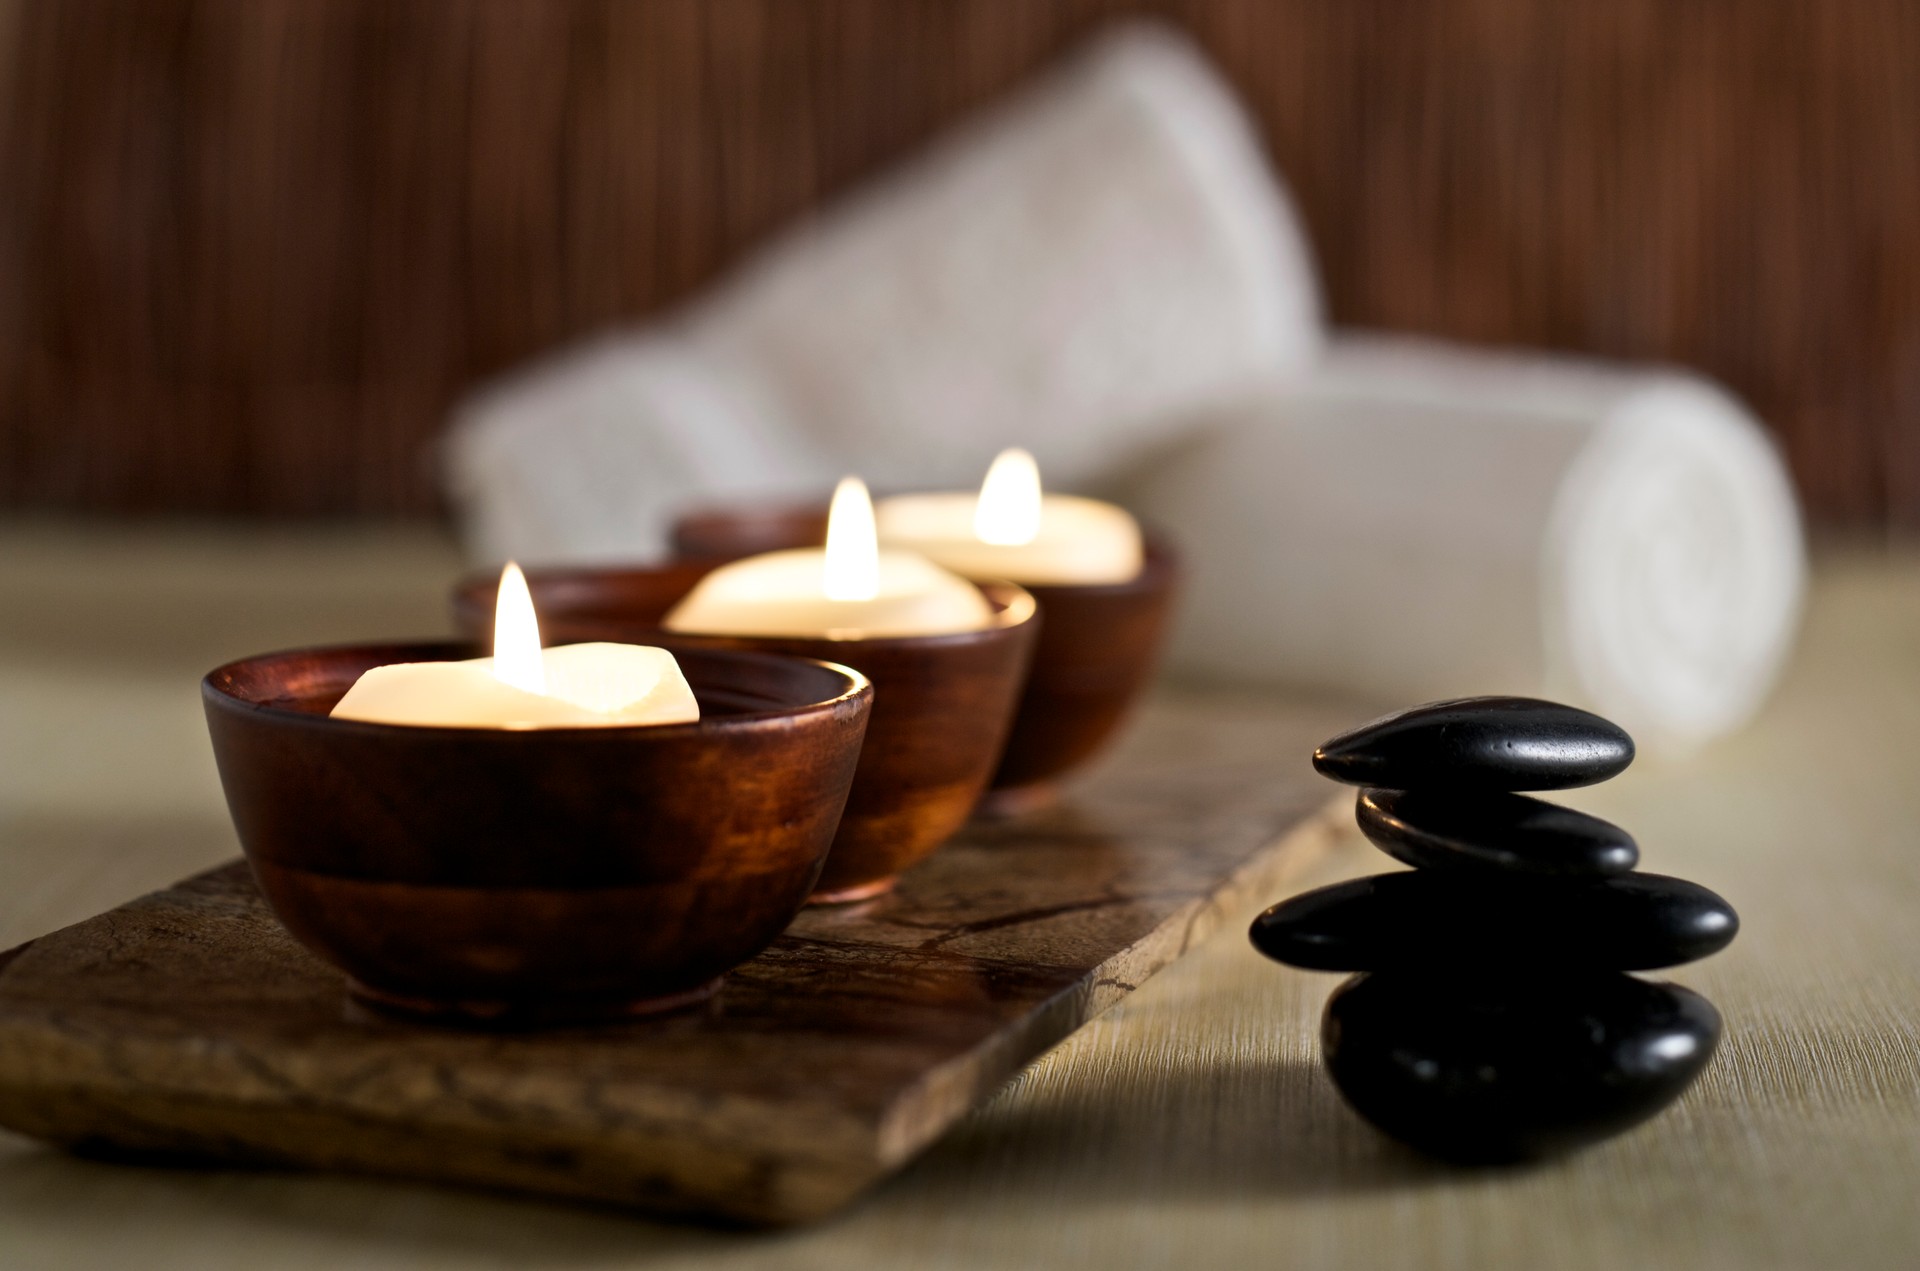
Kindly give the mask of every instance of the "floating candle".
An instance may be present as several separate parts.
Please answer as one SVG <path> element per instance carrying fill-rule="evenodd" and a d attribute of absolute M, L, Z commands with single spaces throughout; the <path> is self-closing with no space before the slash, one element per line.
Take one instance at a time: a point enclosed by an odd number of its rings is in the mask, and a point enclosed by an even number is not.
<path fill-rule="evenodd" d="M 1043 493 L 1036 463 L 1027 451 L 1009 448 L 995 459 L 977 496 L 960 492 L 901 495 L 882 500 L 877 509 L 878 538 L 888 547 L 911 549 L 960 574 L 979 579 L 997 578 L 1029 584 L 1108 584 L 1129 581 L 1140 573 L 1143 561 L 1141 534 L 1132 516 L 1114 504 L 1076 496 Z"/>
<path fill-rule="evenodd" d="M 657 647 L 592 642 L 543 651 L 530 593 L 520 569 L 510 562 L 503 571 L 496 601 L 495 656 L 463 661 L 388 664 L 367 670 L 330 712 L 333 717 L 384 723 L 428 726 L 519 729 L 624 726 L 692 722 L 699 718 L 698 704 L 672 653 Z"/>
<path fill-rule="evenodd" d="M 858 477 L 841 480 L 831 506 L 825 547 L 777 551 L 732 562 L 708 574 L 663 620 L 668 629 L 709 634 L 807 636 L 851 639 L 950 633 L 985 629 L 994 622 L 993 609 L 977 587 L 913 551 L 878 549 L 871 499 Z"/>

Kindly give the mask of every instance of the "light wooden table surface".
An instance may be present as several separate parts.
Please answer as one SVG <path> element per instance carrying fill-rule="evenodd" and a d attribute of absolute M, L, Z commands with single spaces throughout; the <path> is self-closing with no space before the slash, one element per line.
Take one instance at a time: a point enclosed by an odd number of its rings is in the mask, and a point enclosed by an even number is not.
<path fill-rule="evenodd" d="M 1338 978 L 1285 971 L 1259 959 L 1232 927 L 1039 1063 L 914 1166 L 841 1217 L 797 1233 L 744 1235 L 659 1225 L 613 1213 L 382 1182 L 233 1172 L 162 1171 L 82 1162 L 0 1134 L 0 1268 L 585 1268 L 1136 1267 L 1920 1267 L 1920 555 L 1824 555 L 1800 653 L 1781 691 L 1754 727 L 1689 759 L 1644 760 L 1618 781 L 1570 799 L 1635 831 L 1650 869 L 1693 877 L 1723 891 L 1743 913 L 1744 933 L 1728 953 L 1674 975 L 1716 1001 L 1729 1027 L 1720 1056 L 1684 1102 L 1645 1128 L 1560 1164 L 1514 1172 L 1462 1173 L 1433 1167 L 1381 1140 L 1344 1108 L 1314 1063 L 1318 1009 Z M 441 589 L 459 565 L 434 533 L 82 530 L 0 527 L 0 947 L 33 937 L 234 853 L 200 719 L 196 677 L 222 658 L 281 645 L 442 630 Z M 1313 881 L 1375 868 L 1379 858 L 1355 846 Z"/>

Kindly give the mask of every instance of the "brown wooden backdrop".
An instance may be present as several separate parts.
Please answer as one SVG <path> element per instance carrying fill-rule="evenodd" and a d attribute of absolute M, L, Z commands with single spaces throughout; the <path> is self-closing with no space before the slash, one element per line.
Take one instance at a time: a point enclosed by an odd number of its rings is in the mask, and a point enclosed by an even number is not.
<path fill-rule="evenodd" d="M 1884 529 L 1920 527 L 1920 4 L 1888 0 L 760 0 L 0 0 L 0 506 L 311 514 L 416 512 L 435 505 L 422 447 L 460 386 L 571 335 L 647 313 L 685 294 L 782 221 L 894 156 L 1117 12 L 1157 11 L 1194 29 L 1246 95 L 1305 211 L 1338 321 L 1693 363 L 1727 379 L 1777 427 L 1812 508 L 1825 519 Z"/>

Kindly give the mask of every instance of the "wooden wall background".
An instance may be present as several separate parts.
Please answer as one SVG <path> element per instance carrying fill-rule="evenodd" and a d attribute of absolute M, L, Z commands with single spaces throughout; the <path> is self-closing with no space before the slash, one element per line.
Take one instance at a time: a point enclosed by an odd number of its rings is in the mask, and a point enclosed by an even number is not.
<path fill-rule="evenodd" d="M 418 513 L 436 504 L 422 450 L 460 386 L 574 334 L 644 315 L 686 294 L 770 230 L 921 139 L 1118 12 L 1153 11 L 1192 28 L 1244 92 L 1305 212 L 1337 321 L 1693 363 L 1729 381 L 1777 428 L 1812 510 L 1826 520 L 1885 530 L 1920 527 L 1920 6 L 1900 0 L 549 0 L 0 0 L 0 506 L 283 514 Z"/>

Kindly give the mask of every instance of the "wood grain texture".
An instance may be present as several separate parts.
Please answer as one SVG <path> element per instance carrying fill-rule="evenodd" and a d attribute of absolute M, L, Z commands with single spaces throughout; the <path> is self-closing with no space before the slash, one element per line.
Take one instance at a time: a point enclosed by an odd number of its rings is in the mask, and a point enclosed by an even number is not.
<path fill-rule="evenodd" d="M 839 665 L 683 648 L 674 656 L 699 705 L 699 718 L 677 726 L 535 730 L 383 725 L 327 716 L 373 667 L 469 657 L 491 646 L 412 642 L 328 647 L 252 657 L 214 669 L 201 683 L 209 733 L 234 826 L 266 904 L 297 941 L 352 979 L 354 997 L 377 1007 L 498 1024 L 600 1020 L 670 1008 L 710 994 L 724 972 L 764 950 L 804 905 L 822 872 L 861 756 L 874 687 Z"/>
<path fill-rule="evenodd" d="M 1179 556 L 1172 543 L 1157 534 L 1147 535 L 1144 564 L 1136 578 L 1120 583 L 1092 585 L 1028 583 L 1024 585 L 1039 605 L 1042 620 L 1011 731 L 992 781 L 989 812 L 1045 804 L 1056 781 L 1095 755 L 1116 730 L 1134 700 L 1155 675 L 1183 576 Z M 668 534 L 672 549 L 688 569 L 701 560 L 723 561 L 791 547 L 825 545 L 827 508 L 757 504 L 701 507 L 675 518 Z M 469 633 L 491 630 L 490 593 L 468 586 L 455 596 L 456 617 Z M 538 606 L 544 616 L 590 593 L 576 580 L 580 571 L 562 571 Z"/>
<path fill-rule="evenodd" d="M 1326 803 L 1327 787 L 1290 758 L 1309 750 L 1326 723 L 1323 711 L 1198 709 L 1167 716 L 1131 757 L 1053 812 L 969 832 L 904 877 L 895 893 L 863 906 L 805 912 L 767 952 L 735 969 L 708 1006 L 626 1026 L 499 1036 L 400 1024 L 345 1008 L 343 980 L 284 933 L 239 862 L 28 944 L 0 967 L 0 1125 L 87 1151 L 352 1170 L 592 1199 L 672 1213 L 772 1224 L 820 1217 L 912 1158 L 1023 1065 L 1213 932 L 1221 916 L 1274 889 L 1330 840 L 1324 828 L 1287 837 Z"/>
<path fill-rule="evenodd" d="M 1620 778 L 1569 799 L 1635 834 L 1649 868 L 1701 880 L 1737 905 L 1744 933 L 1725 954 L 1674 974 L 1715 1002 L 1728 1024 L 1722 1051 L 1687 1098 L 1642 1129 L 1560 1163 L 1488 1174 L 1435 1168 L 1397 1149 L 1346 1108 L 1318 1065 L 1318 1015 L 1337 978 L 1279 969 L 1249 948 L 1243 924 L 1278 892 L 1252 898 L 1209 939 L 1051 1051 L 915 1161 L 833 1220 L 772 1235 L 720 1232 L 579 1206 L 379 1179 L 278 1171 L 130 1168 L 85 1160 L 0 1130 L 0 1266 L 49 1271 L 340 1271 L 795 1271 L 1033 1271 L 1257 1266 L 1310 1271 L 1732 1271 L 1911 1271 L 1920 1239 L 1920 862 L 1920 791 L 1911 772 L 1920 742 L 1920 554 L 1816 557 L 1806 631 L 1780 689 L 1754 726 L 1690 758 L 1644 758 Z M 444 536 L 337 528 L 228 530 L 0 525 L 0 949 L 57 930 L 235 853 L 193 683 L 210 665 L 267 647 L 433 631 L 461 561 Z M 1346 839 L 1320 871 L 1279 891 L 1380 868 L 1380 854 Z M 1108 764 L 1151 736 L 1150 721 L 1189 706 L 1159 697 Z M 1258 699 L 1216 694 L 1206 709 L 1264 710 Z M 1356 721 L 1347 708 L 1328 704 L 1324 736 Z"/>
<path fill-rule="evenodd" d="M 979 583 L 994 617 L 989 626 L 972 632 L 840 639 L 826 636 L 740 635 L 668 630 L 659 625 L 703 577 L 713 562 L 677 561 L 658 566 L 533 569 L 526 576 L 545 639 L 553 643 L 631 643 L 682 648 L 736 649 L 846 664 L 873 681 L 874 701 L 859 766 L 812 903 L 842 903 L 869 898 L 890 888 L 896 875 L 934 851 L 969 819 L 993 775 L 995 758 L 1003 750 L 1034 651 L 1046 632 L 1030 593 L 1012 583 Z M 488 571 L 463 579 L 449 599 L 456 624 L 474 642 L 490 639 L 499 578 Z"/>
<path fill-rule="evenodd" d="M 660 0 L 436 0 L 5 0 L 0 9 L 0 417 L 0 506 L 302 513 L 422 511 L 435 503 L 423 447 L 461 387 L 572 336 L 658 312 L 773 230 L 898 155 L 1117 14 L 1155 13 L 1191 28 L 1245 96 L 1302 204 L 1338 322 L 1694 364 L 1729 381 L 1777 430 L 1815 515 L 1875 529 L 1920 528 L 1920 88 L 1920 9 L 1901 0 L 1679 4 L 1657 0 Z"/>

